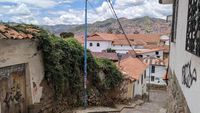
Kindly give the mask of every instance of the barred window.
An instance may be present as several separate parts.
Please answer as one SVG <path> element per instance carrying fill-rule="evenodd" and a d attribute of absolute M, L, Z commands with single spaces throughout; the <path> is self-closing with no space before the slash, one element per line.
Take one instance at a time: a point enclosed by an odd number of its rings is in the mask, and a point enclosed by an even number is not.
<path fill-rule="evenodd" d="M 198 0 L 189 0 L 188 9 L 188 19 L 187 26 L 186 43 L 186 50 L 191 53 L 195 55 L 200 56 L 200 1 Z"/>
<path fill-rule="evenodd" d="M 171 42 L 176 42 L 176 32 L 177 26 L 178 14 L 178 10 L 179 0 L 174 0 L 173 7 L 173 16 L 172 25 L 172 29 Z"/>

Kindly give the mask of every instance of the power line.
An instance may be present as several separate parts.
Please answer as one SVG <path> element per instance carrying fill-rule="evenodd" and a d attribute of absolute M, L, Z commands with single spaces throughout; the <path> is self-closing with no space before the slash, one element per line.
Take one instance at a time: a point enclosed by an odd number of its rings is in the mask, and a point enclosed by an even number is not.
<path fill-rule="evenodd" d="M 113 11 L 114 16 L 115 16 L 121 30 L 122 30 L 123 34 L 125 37 L 129 44 L 129 45 L 134 52 L 136 56 L 137 54 L 132 46 L 131 42 L 128 38 L 125 32 L 119 19 L 112 4 L 110 0 L 106 0 L 106 1 L 108 4 L 111 11 L 112 13 Z"/>
<path fill-rule="evenodd" d="M 92 3 L 88 0 L 88 4 L 96 14 L 100 17 L 103 15 L 100 15 L 100 14 L 96 9 Z M 110 26 L 106 26 L 105 27 L 109 33 L 110 30 L 110 27 L 112 24 L 108 25 Z M 112 11 L 111 12 L 112 14 Z"/>

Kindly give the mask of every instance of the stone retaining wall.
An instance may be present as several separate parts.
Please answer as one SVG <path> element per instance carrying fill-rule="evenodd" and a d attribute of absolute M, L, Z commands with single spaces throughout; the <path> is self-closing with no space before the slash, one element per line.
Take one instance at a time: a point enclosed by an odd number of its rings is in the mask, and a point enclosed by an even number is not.
<path fill-rule="evenodd" d="M 182 91 L 177 80 L 175 73 L 170 72 L 169 75 L 169 83 L 167 88 L 168 96 L 168 106 L 167 106 L 168 108 L 167 113 L 191 113 L 189 109 L 186 101 Z"/>

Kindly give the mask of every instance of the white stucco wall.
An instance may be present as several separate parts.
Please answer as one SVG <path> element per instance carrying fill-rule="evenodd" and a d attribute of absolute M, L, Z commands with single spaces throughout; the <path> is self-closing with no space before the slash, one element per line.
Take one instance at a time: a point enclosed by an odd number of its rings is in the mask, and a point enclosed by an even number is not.
<path fill-rule="evenodd" d="M 146 79 L 144 75 L 144 73 L 140 78 L 139 80 L 135 81 L 135 83 L 134 87 L 135 85 L 134 90 L 134 96 L 139 96 L 137 95 L 141 96 L 146 93 L 147 95 L 146 84 Z M 143 83 L 141 83 L 142 79 L 143 76 Z"/>
<path fill-rule="evenodd" d="M 186 51 L 185 50 L 186 37 L 187 19 L 188 4 L 188 0 L 179 0 L 178 18 L 177 29 L 176 39 L 176 43 L 171 43 L 170 60 L 170 68 L 173 74 L 173 72 L 174 72 L 178 80 L 180 86 L 186 99 L 188 106 L 191 112 L 192 113 L 199 113 L 200 103 L 200 62 L 200 57 L 198 57 Z M 194 80 L 192 86 L 189 88 L 188 88 L 183 84 L 182 83 L 182 72 L 183 66 L 189 62 L 191 61 L 191 71 L 193 71 L 193 69 L 196 69 L 197 75 L 197 79 L 196 83 Z M 189 70 L 189 68 L 187 68 L 187 73 Z"/>
<path fill-rule="evenodd" d="M 156 55 L 156 52 L 143 53 L 142 55 L 144 56 L 142 58 L 155 57 L 157 58 L 157 56 L 160 56 L 160 59 L 163 59 L 163 49 L 162 51 L 158 51 L 158 55 Z"/>
<path fill-rule="evenodd" d="M 121 45 L 123 46 L 119 45 L 112 45 L 112 47 L 111 48 L 117 51 L 116 52 L 116 53 L 120 53 L 125 54 L 130 50 L 131 50 L 133 49 L 129 46 L 127 46 Z M 135 46 L 131 46 L 134 48 L 135 50 Z"/>
<path fill-rule="evenodd" d="M 166 83 L 163 79 L 165 74 L 166 74 L 166 67 L 164 66 L 155 66 L 155 73 L 150 73 L 149 72 L 149 67 L 147 70 L 147 77 L 146 82 L 149 83 L 149 77 L 150 79 L 150 84 L 162 85 L 166 85 Z M 154 81 L 152 81 L 150 76 L 154 76 Z M 151 65 L 150 67 L 152 67 Z M 151 68 L 150 71 L 151 72 Z"/>
<path fill-rule="evenodd" d="M 112 47 L 111 48 L 117 51 L 116 52 L 116 53 L 120 53 L 125 54 L 131 50 L 133 49 L 137 50 L 135 49 L 142 49 L 145 47 L 143 46 L 131 46 L 133 47 L 122 45 L 112 45 Z"/>
<path fill-rule="evenodd" d="M 165 43 L 165 45 L 169 45 L 169 36 L 167 35 L 163 35 L 159 38 L 165 40 L 166 40 Z"/>
<path fill-rule="evenodd" d="M 0 42 L 0 68 L 3 67 L 10 66 L 18 64 L 26 64 L 26 91 L 27 103 L 28 105 L 40 102 L 40 100 L 42 93 L 42 88 L 40 85 L 40 84 L 43 79 L 44 75 L 43 60 L 42 62 L 41 52 L 38 52 L 37 49 L 37 45 L 35 41 L 27 40 L 13 40 L 7 39 L 9 40 L 1 39 Z M 33 83 L 35 83 L 37 88 L 33 88 Z"/>
<path fill-rule="evenodd" d="M 111 48 L 111 41 L 88 41 L 87 44 L 87 48 L 93 52 L 102 52 L 104 50 Z M 101 44 L 99 45 L 101 46 L 97 46 L 97 43 Z M 92 43 L 92 46 L 90 46 L 90 43 Z"/>

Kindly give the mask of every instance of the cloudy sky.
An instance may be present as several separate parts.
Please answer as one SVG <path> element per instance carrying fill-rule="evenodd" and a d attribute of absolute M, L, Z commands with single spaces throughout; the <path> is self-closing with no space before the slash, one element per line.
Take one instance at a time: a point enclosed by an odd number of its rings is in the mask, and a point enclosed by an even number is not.
<path fill-rule="evenodd" d="M 82 24 L 84 21 L 84 1 L 86 0 L 0 0 L 0 20 L 6 22 L 17 22 L 21 23 L 50 25 L 61 24 Z M 134 18 L 138 17 L 147 16 L 165 19 L 167 15 L 171 15 L 172 11 L 172 9 L 171 5 L 162 5 L 158 3 L 158 0 L 112 0 L 112 2 L 117 13 L 118 17 Z M 88 21 L 91 23 L 98 21 L 104 20 L 108 18 L 112 18 L 113 16 L 106 2 L 106 0 L 89 0 L 88 11 Z"/>

